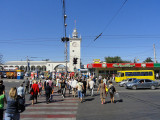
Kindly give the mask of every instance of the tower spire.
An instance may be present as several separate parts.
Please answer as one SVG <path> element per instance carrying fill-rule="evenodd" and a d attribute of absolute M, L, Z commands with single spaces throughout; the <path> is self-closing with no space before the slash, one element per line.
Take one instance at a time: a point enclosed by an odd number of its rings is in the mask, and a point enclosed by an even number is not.
<path fill-rule="evenodd" d="M 76 27 L 76 19 L 75 22 L 75 27 L 73 31 L 72 36 L 74 38 L 78 38 L 78 33 Z"/>

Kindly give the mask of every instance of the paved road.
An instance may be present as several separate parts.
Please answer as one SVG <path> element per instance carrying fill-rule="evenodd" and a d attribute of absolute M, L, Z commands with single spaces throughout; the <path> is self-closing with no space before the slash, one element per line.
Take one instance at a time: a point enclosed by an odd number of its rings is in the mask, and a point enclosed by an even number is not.
<path fill-rule="evenodd" d="M 119 93 L 120 96 L 123 100 L 123 102 L 117 102 L 113 104 L 110 103 L 110 100 L 109 95 L 106 100 L 107 104 L 101 105 L 100 102 L 99 94 L 93 97 L 88 96 L 85 98 L 85 102 L 81 103 L 79 103 L 77 99 L 73 99 L 72 97 L 68 97 L 64 99 L 59 95 L 56 92 L 54 95 L 54 99 L 55 101 L 50 104 L 46 104 L 45 102 L 45 98 L 44 96 L 39 98 L 39 103 L 36 105 L 32 106 L 30 105 L 31 101 L 28 101 L 29 95 L 26 96 L 27 101 L 27 105 L 26 110 L 25 112 L 21 114 L 21 119 L 25 120 L 36 119 L 42 120 L 46 119 L 50 119 L 73 120 L 77 119 L 78 120 L 159 120 L 160 118 L 160 113 L 159 115 L 160 107 L 160 89 L 152 90 L 149 89 L 145 90 L 144 89 L 140 90 L 128 90 L 123 87 L 120 87 L 115 83 L 116 88 Z M 21 81 L 17 82 L 17 80 L 10 80 L 3 82 L 6 86 L 6 91 L 8 92 L 10 88 L 11 87 L 15 86 L 19 86 L 20 82 L 23 82 Z"/>

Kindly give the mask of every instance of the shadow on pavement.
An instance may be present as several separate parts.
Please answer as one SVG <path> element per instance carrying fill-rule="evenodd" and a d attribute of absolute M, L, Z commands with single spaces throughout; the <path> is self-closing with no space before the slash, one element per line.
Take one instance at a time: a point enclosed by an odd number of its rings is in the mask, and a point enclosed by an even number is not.
<path fill-rule="evenodd" d="M 83 102 L 92 101 L 96 98 L 85 98 Z"/>

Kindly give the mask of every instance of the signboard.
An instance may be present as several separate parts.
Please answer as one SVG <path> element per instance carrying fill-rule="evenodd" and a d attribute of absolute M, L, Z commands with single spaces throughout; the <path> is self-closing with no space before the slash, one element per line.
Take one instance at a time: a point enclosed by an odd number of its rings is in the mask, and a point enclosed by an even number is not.
<path fill-rule="evenodd" d="M 113 67 L 135 67 L 135 64 L 113 64 Z"/>
<path fill-rule="evenodd" d="M 100 59 L 95 59 L 94 58 L 93 63 L 100 63 L 101 62 Z"/>

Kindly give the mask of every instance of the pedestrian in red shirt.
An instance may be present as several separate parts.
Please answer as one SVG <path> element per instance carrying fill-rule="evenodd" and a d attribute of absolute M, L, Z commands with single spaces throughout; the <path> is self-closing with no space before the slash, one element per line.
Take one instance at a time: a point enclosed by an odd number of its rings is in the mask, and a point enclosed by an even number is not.
<path fill-rule="evenodd" d="M 35 98 L 37 104 L 37 97 L 39 93 L 39 89 L 38 85 L 36 81 L 32 82 L 34 83 L 32 86 L 30 93 L 31 94 L 31 98 L 30 98 L 32 101 L 32 106 L 34 104 L 34 100 Z"/>

